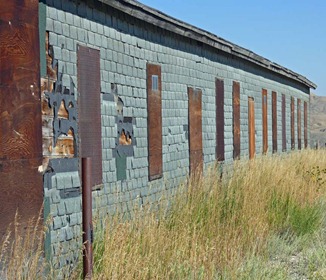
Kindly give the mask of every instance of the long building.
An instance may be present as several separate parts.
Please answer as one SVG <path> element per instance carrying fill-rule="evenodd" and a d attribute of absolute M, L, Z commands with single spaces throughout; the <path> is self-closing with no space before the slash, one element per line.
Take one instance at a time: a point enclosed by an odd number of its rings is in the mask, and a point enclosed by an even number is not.
<path fill-rule="evenodd" d="M 90 157 L 92 161 L 91 179 L 93 202 L 93 214 L 103 218 L 117 211 L 128 214 L 132 208 L 156 204 L 164 192 L 172 193 L 189 174 L 200 172 L 217 161 L 231 163 L 234 159 L 251 158 L 268 153 L 278 153 L 307 148 L 309 141 L 309 97 L 311 88 L 315 89 L 316 85 L 304 77 L 263 57 L 208 32 L 178 20 L 133 0 L 27 0 L 23 1 L 0 1 L 0 126 L 0 231 L 2 235 L 18 210 L 24 222 L 36 215 L 44 203 L 44 217 L 51 220 L 45 244 L 47 255 L 59 267 L 74 265 L 82 243 L 81 172 L 81 158 Z"/>

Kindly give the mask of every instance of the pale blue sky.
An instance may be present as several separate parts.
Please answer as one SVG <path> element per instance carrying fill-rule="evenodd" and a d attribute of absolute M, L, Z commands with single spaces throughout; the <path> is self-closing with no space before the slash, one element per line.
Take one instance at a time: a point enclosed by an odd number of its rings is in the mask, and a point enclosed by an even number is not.
<path fill-rule="evenodd" d="M 144 4 L 161 11 L 171 16 L 196 26 L 250 50 L 268 59 L 292 70 L 306 77 L 317 85 L 317 90 L 311 90 L 317 94 L 326 96 L 326 0 L 226 0 L 222 1 L 216 0 L 139 0 Z"/>

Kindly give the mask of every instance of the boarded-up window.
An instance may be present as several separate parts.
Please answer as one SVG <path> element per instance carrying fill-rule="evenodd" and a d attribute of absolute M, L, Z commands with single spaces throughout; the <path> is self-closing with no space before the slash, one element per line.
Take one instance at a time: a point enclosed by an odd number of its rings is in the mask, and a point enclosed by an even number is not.
<path fill-rule="evenodd" d="M 225 160 L 224 139 L 224 81 L 219 79 L 216 79 L 216 160 L 221 161 Z"/>
<path fill-rule="evenodd" d="M 298 144 L 298 149 L 301 150 L 301 101 L 299 98 L 297 101 L 297 128 Z"/>
<path fill-rule="evenodd" d="M 268 149 L 268 132 L 267 113 L 267 91 L 266 89 L 262 89 L 262 120 L 263 138 L 263 154 L 266 154 Z"/>
<path fill-rule="evenodd" d="M 100 94 L 101 91 L 100 86 L 100 51 L 88 47 L 78 46 L 77 55 L 77 67 L 79 99 L 78 101 L 79 107 L 79 138 L 80 142 L 79 149 L 79 155 L 81 158 L 86 157 L 90 157 L 92 162 L 91 181 L 92 186 L 102 184 L 102 156 L 101 133 L 101 117 Z"/>
<path fill-rule="evenodd" d="M 189 144 L 190 166 L 190 173 L 193 174 L 201 172 L 203 167 L 203 162 L 202 139 L 202 91 L 199 89 L 194 89 L 188 86 L 188 111 L 189 133 Z"/>
<path fill-rule="evenodd" d="M 240 157 L 240 83 L 238 82 L 233 81 L 233 159 L 239 159 Z"/>
<path fill-rule="evenodd" d="M 286 101 L 285 96 L 286 95 L 282 94 L 282 150 L 283 152 L 286 151 Z"/>
<path fill-rule="evenodd" d="M 163 177 L 162 141 L 162 101 L 161 92 L 162 88 L 161 77 L 161 66 L 147 63 L 147 97 L 148 119 L 148 151 L 149 173 L 149 180 L 154 180 Z"/>
<path fill-rule="evenodd" d="M 277 151 L 277 93 L 273 91 L 272 94 L 272 137 L 273 149 L 273 153 L 276 153 Z"/>
<path fill-rule="evenodd" d="M 248 127 L 249 145 L 249 157 L 250 159 L 254 158 L 255 154 L 255 119 L 254 102 L 254 98 L 250 97 L 248 97 Z"/>
<path fill-rule="evenodd" d="M 291 97 L 291 149 L 295 149 L 295 108 L 294 99 L 295 98 Z"/>
<path fill-rule="evenodd" d="M 307 103 L 305 100 L 304 105 L 304 147 L 307 148 L 308 146 L 308 135 L 307 120 L 308 122 L 307 117 L 308 114 L 307 109 L 308 111 L 307 107 Z"/>

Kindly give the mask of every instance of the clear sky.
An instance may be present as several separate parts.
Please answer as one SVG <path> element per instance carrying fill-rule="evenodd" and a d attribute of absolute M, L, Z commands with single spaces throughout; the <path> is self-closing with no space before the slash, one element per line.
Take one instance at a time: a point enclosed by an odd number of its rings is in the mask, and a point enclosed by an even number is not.
<path fill-rule="evenodd" d="M 171 16 L 203 29 L 252 51 L 264 57 L 306 77 L 317 85 L 317 89 L 311 91 L 318 95 L 326 95 L 326 0 L 210 0 L 139 0 L 144 4 L 161 11 Z"/>

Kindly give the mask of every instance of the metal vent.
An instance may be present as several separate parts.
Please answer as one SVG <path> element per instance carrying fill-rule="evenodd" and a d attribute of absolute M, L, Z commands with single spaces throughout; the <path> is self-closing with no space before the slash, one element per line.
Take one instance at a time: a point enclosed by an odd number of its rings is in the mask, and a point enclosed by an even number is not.
<path fill-rule="evenodd" d="M 92 187 L 97 185 L 102 184 L 102 157 L 101 118 L 100 95 L 100 51 L 88 47 L 78 46 L 77 58 L 78 90 L 80 94 L 78 102 L 79 104 L 79 138 L 80 142 L 79 153 L 80 158 L 85 157 L 90 157 L 92 160 L 92 169 L 91 173 L 92 177 L 91 183 Z"/>

